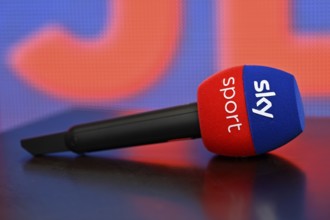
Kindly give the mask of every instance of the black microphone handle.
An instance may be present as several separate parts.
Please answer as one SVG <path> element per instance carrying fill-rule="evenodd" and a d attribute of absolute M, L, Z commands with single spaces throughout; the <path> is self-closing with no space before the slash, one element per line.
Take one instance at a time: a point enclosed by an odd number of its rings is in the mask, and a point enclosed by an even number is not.
<path fill-rule="evenodd" d="M 169 108 L 133 115 L 108 120 L 78 125 L 73 127 L 65 134 L 65 141 L 68 148 L 76 153 L 80 153 L 119 148 L 157 143 L 186 138 L 197 138 L 201 137 L 198 116 L 197 103 L 190 104 Z"/>

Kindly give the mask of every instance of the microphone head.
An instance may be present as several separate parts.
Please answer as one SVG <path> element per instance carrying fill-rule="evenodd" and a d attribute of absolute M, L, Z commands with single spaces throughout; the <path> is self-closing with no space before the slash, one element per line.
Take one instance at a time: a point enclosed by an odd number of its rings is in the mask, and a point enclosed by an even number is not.
<path fill-rule="evenodd" d="M 302 132 L 305 127 L 303 106 L 298 87 L 294 76 L 286 72 L 273 68 L 262 66 L 253 66 L 245 65 L 235 67 L 225 70 L 213 75 L 201 83 L 198 89 L 198 110 L 201 134 L 204 144 L 209 151 L 217 154 L 231 156 L 250 156 L 265 153 L 284 145 Z"/>

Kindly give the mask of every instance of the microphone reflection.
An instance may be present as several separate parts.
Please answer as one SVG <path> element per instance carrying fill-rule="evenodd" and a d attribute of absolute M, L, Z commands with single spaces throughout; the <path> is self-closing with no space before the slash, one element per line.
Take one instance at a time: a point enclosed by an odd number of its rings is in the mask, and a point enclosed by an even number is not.
<path fill-rule="evenodd" d="M 265 156 L 252 158 L 238 159 L 216 157 L 211 160 L 205 173 L 205 183 L 203 187 L 203 202 L 206 212 L 211 219 L 266 219 L 270 220 L 277 219 L 302 219 L 303 215 L 305 194 L 305 177 L 304 173 L 291 163 L 280 157 L 272 155 L 263 155 Z"/>
<path fill-rule="evenodd" d="M 54 157 L 46 157 L 34 158 L 25 164 L 25 171 L 42 178 L 48 185 L 57 183 L 54 178 L 62 180 L 72 186 L 72 181 L 80 187 L 73 188 L 63 186 L 58 190 L 62 193 L 77 193 L 83 195 L 79 190 L 92 192 L 95 197 L 108 201 L 108 205 L 114 202 L 117 206 L 134 207 L 132 215 L 137 219 L 148 219 L 152 216 L 156 217 L 158 210 L 151 207 L 161 207 L 167 211 L 162 213 L 165 219 L 181 216 L 184 217 L 218 219 L 302 219 L 304 215 L 305 185 L 305 177 L 303 172 L 293 164 L 282 158 L 274 155 L 265 155 L 252 158 L 236 158 L 216 157 L 209 161 L 207 168 L 193 167 L 177 167 L 107 158 L 93 157 L 64 158 Z M 94 204 L 99 210 L 102 205 L 95 202 Z M 84 203 L 83 199 L 77 203 Z M 89 203 L 89 210 L 93 208 Z M 52 188 L 56 190 L 56 185 Z"/>

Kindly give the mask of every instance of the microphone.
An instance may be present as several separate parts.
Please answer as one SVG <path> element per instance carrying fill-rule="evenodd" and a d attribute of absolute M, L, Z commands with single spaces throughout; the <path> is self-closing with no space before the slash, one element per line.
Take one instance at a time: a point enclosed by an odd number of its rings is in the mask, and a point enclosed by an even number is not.
<path fill-rule="evenodd" d="M 165 142 L 179 139 L 196 138 L 201 137 L 206 148 L 213 153 L 226 156 L 251 156 L 265 153 L 275 149 L 287 143 L 301 133 L 305 127 L 303 106 L 299 90 L 294 76 L 281 70 L 264 66 L 246 65 L 231 68 L 219 72 L 209 77 L 199 85 L 197 95 L 197 103 L 190 104 L 102 121 L 95 122 L 73 126 L 67 131 L 33 138 L 23 139 L 21 143 L 24 149 L 36 156 L 51 153 L 70 151 L 80 154 L 88 152 Z"/>

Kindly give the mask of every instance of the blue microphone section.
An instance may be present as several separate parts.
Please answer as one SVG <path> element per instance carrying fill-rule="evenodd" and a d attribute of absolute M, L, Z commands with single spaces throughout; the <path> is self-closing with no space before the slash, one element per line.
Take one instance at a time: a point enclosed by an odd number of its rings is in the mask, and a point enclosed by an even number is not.
<path fill-rule="evenodd" d="M 300 94 L 295 78 L 289 73 L 273 68 L 261 66 L 244 66 L 243 72 L 244 90 L 251 133 L 256 154 L 262 154 L 281 146 L 285 144 L 294 138 L 302 132 L 304 128 L 304 112 Z"/>

